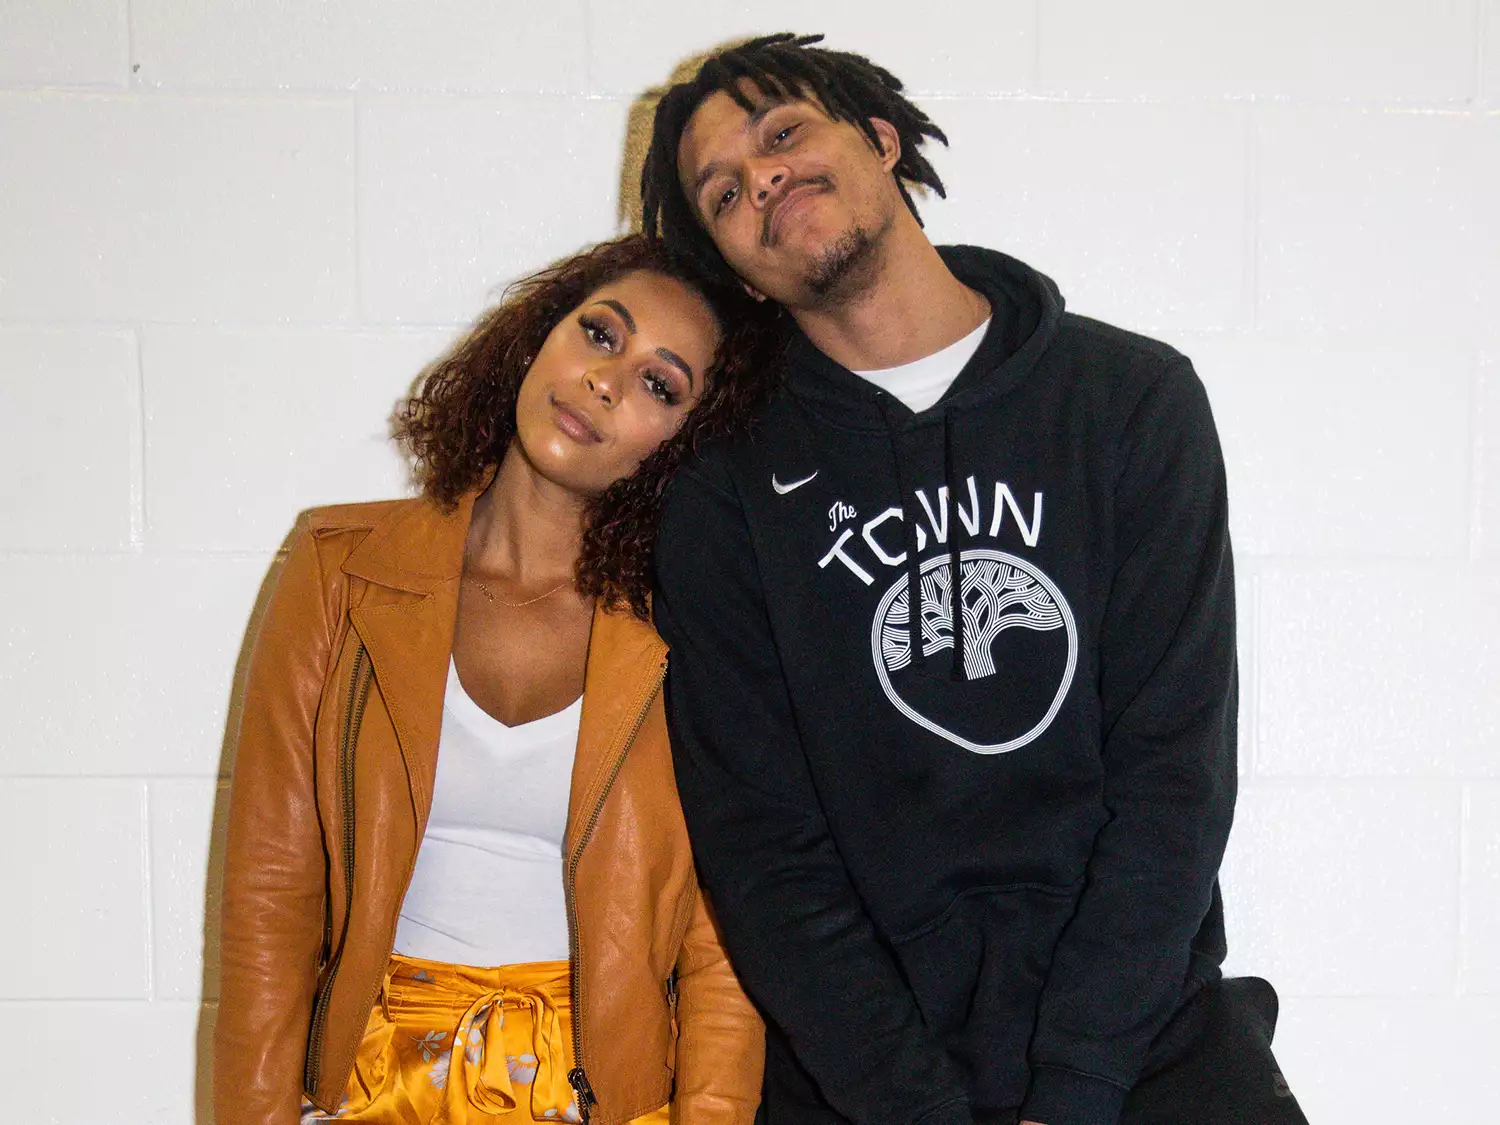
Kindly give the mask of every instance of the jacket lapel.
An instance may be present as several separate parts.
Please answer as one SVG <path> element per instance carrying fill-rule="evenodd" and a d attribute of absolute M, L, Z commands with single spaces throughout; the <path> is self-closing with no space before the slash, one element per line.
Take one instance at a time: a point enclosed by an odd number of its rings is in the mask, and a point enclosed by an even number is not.
<path fill-rule="evenodd" d="M 430 809 L 449 660 L 451 656 L 464 551 L 474 498 L 471 493 L 450 513 L 423 499 L 399 506 L 388 521 L 376 527 L 345 561 L 343 571 L 378 586 L 351 611 L 351 622 L 369 654 L 382 697 L 393 724 L 406 767 L 419 833 L 424 831 Z"/>
<path fill-rule="evenodd" d="M 626 610 L 610 612 L 596 606 L 590 636 L 579 735 L 572 776 L 569 813 L 564 855 L 574 854 L 592 812 L 607 787 L 620 754 L 624 752 L 660 684 L 668 649 L 652 627 Z"/>

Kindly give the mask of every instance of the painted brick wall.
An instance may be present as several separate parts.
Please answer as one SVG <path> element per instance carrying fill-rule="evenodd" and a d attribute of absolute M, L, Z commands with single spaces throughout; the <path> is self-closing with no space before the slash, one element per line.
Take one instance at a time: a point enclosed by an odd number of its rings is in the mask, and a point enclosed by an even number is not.
<path fill-rule="evenodd" d="M 631 100 L 694 51 L 753 30 L 823 30 L 901 73 L 953 140 L 937 160 L 951 196 L 926 208 L 934 235 L 1009 249 L 1058 278 L 1074 309 L 1163 336 L 1193 354 L 1213 396 L 1229 461 L 1241 579 L 1243 796 L 1225 873 L 1235 970 L 1269 974 L 1284 997 L 1279 1053 L 1314 1123 L 1494 1122 L 1500 1086 L 1500 426 L 1500 0 L 946 0 L 914 6 L 879 0 L 554 0 L 0 0 L 0 578 L 12 593 L 0 624 L 0 904 L 0 1042 L 10 1121 L 171 1125 L 208 1120 L 199 1068 L 213 1016 L 215 878 L 232 690 L 247 623 L 297 509 L 402 490 L 405 473 L 384 439 L 385 418 L 414 375 L 508 278 L 616 228 Z"/>

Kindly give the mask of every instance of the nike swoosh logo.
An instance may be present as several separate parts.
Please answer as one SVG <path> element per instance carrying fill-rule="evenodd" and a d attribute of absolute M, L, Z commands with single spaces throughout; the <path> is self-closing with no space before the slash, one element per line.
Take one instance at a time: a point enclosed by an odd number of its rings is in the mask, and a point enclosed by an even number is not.
<path fill-rule="evenodd" d="M 800 480 L 783 484 L 778 481 L 774 472 L 772 476 L 772 487 L 778 495 L 785 495 L 808 483 L 818 475 L 818 470 L 814 473 Z"/>

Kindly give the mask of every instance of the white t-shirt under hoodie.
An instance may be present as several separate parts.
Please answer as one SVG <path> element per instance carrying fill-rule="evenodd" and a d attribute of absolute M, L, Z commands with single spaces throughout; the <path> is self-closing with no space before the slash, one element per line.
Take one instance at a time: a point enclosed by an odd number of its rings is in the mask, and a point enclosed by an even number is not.
<path fill-rule="evenodd" d="M 920 413 L 935 404 L 947 390 L 980 346 L 990 323 L 988 316 L 974 331 L 949 346 L 910 363 L 887 369 L 853 372 L 894 396 L 915 413 Z"/>
<path fill-rule="evenodd" d="M 410 957 L 483 967 L 569 958 L 570 948 L 563 884 L 562 853 L 582 699 L 555 714 L 511 728 L 493 717 L 468 697 L 450 657 L 431 814 L 397 923 L 394 950 Z"/>

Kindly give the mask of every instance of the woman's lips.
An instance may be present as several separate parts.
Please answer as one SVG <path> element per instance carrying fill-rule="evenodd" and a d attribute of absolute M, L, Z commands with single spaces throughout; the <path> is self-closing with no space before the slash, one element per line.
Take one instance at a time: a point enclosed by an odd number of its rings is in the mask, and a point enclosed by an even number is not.
<path fill-rule="evenodd" d="M 550 403 L 553 408 L 556 424 L 568 436 L 579 443 L 592 444 L 602 442 L 603 437 L 584 413 L 553 396 L 549 396 Z"/>

